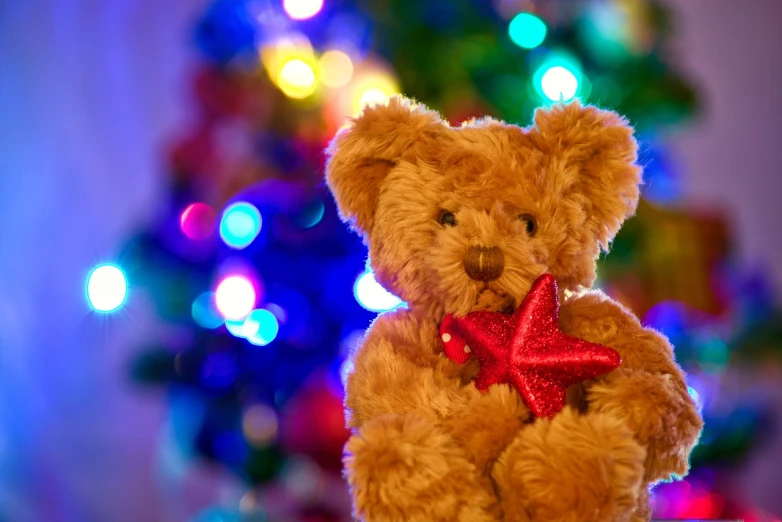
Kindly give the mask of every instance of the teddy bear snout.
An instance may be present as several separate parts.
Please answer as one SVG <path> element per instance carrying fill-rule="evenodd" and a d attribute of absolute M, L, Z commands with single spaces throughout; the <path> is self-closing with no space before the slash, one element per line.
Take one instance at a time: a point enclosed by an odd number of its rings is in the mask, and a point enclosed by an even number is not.
<path fill-rule="evenodd" d="M 466 273 L 472 279 L 487 282 L 497 279 L 502 273 L 504 266 L 504 255 L 501 249 L 497 247 L 481 247 L 473 246 L 468 248 L 463 261 Z"/>

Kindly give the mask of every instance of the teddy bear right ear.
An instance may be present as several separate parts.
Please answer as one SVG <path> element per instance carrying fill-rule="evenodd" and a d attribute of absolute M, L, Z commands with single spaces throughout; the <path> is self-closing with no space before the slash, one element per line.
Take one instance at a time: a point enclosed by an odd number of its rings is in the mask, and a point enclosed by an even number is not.
<path fill-rule="evenodd" d="M 337 134 L 327 149 L 326 181 L 336 200 L 342 219 L 365 235 L 370 232 L 374 224 L 374 216 L 382 183 L 388 174 L 404 156 L 412 161 L 418 158 L 427 158 L 432 152 L 431 145 L 443 137 L 449 127 L 437 113 L 400 95 L 391 98 L 386 105 L 377 105 L 365 108 L 359 116 L 351 119 L 348 126 Z"/>

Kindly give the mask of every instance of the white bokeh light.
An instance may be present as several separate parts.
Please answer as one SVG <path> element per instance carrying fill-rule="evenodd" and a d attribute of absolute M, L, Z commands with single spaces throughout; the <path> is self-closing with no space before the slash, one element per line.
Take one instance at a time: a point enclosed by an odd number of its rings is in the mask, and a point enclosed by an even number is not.
<path fill-rule="evenodd" d="M 256 293 L 254 285 L 248 278 L 237 275 L 227 277 L 220 282 L 215 291 L 216 295 L 215 300 L 217 308 L 226 319 L 237 320 L 245 317 L 252 311 L 255 305 L 256 297 Z"/>
<path fill-rule="evenodd" d="M 547 70 L 543 75 L 541 79 L 541 89 L 546 97 L 553 101 L 560 101 L 561 99 L 565 101 L 572 99 L 576 94 L 578 90 L 579 82 L 574 73 L 562 66 L 554 66 Z"/>
<path fill-rule="evenodd" d="M 87 288 L 87 295 L 90 306 L 96 311 L 105 312 L 110 312 L 119 308 L 126 301 L 128 286 L 126 276 L 119 267 L 109 264 L 105 264 L 94 268 L 88 277 Z"/>
<path fill-rule="evenodd" d="M 359 276 L 354 286 L 354 294 L 359 304 L 368 310 L 378 312 L 393 310 L 403 304 L 402 300 L 388 291 L 375 280 L 374 275 L 371 271 L 366 271 Z"/>
<path fill-rule="evenodd" d="M 284 9 L 291 19 L 298 20 L 302 20 L 310 18 L 316 15 L 323 8 L 323 0 L 283 0 L 283 7 Z"/>

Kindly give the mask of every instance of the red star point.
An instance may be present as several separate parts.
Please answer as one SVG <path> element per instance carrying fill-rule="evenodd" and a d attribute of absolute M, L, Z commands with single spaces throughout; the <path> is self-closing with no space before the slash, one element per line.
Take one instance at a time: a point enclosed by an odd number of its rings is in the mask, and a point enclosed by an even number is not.
<path fill-rule="evenodd" d="M 482 365 L 475 379 L 475 386 L 482 391 L 495 384 L 510 384 L 517 390 L 532 413 L 538 417 L 551 417 L 562 409 L 566 402 L 566 391 L 568 387 L 579 382 L 606 374 L 621 365 L 621 358 L 614 349 L 568 335 L 560 330 L 558 320 L 559 305 L 556 280 L 552 274 L 544 274 L 536 280 L 527 296 L 512 315 L 484 311 L 471 313 L 462 319 L 447 315 L 440 329 L 447 356 L 458 363 L 465 362 L 473 353 Z"/>

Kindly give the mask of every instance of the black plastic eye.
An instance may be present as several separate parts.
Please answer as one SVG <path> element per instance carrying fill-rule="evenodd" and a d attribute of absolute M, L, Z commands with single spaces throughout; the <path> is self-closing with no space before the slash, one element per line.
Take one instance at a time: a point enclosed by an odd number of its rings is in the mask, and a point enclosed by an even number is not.
<path fill-rule="evenodd" d="M 444 225 L 451 226 L 451 227 L 456 226 L 456 221 L 455 216 L 452 212 L 446 211 L 442 211 L 440 215 L 438 220 L 440 224 Z"/>
<path fill-rule="evenodd" d="M 532 215 L 528 214 L 520 214 L 519 218 L 525 226 L 525 230 L 530 237 L 534 236 L 537 231 L 537 223 L 535 219 Z"/>

